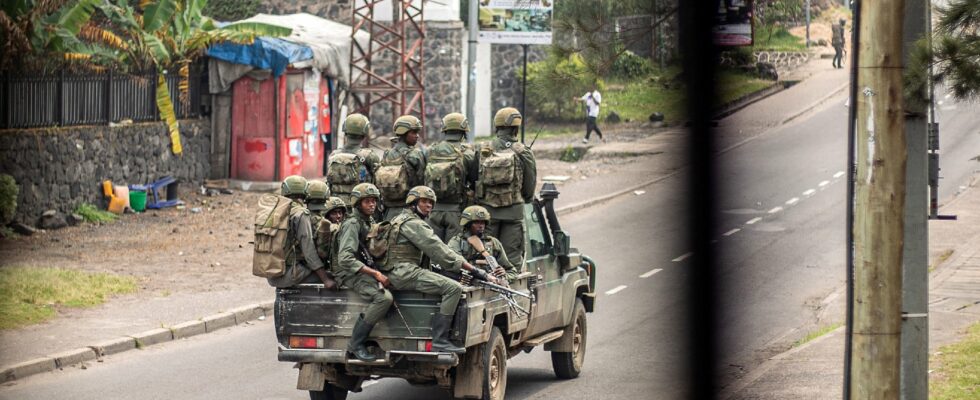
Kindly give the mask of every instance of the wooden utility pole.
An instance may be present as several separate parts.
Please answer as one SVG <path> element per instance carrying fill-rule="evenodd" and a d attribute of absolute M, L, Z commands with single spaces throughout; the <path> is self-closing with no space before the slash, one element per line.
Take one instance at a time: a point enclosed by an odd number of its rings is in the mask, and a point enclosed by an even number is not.
<path fill-rule="evenodd" d="M 903 248 L 906 168 L 906 143 L 903 98 L 903 65 L 902 61 L 904 0 L 881 1 L 864 1 L 860 8 L 859 54 L 857 83 L 856 160 L 856 173 L 853 235 L 854 241 L 854 283 L 850 398 L 855 399 L 898 399 L 900 389 L 900 350 Z"/>

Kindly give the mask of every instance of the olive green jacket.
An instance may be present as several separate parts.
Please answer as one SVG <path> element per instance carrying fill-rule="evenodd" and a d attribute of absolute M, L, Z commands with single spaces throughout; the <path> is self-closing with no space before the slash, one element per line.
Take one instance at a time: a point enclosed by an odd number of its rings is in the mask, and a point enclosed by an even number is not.
<path fill-rule="evenodd" d="M 524 203 L 532 203 L 537 181 L 536 161 L 533 152 L 529 147 L 525 146 L 523 151 L 517 152 L 518 158 L 522 164 L 523 171 L 521 196 Z M 515 204 L 504 207 L 492 207 L 484 204 L 480 204 L 487 208 L 494 220 L 518 220 L 523 219 L 523 204 Z M 508 151 L 517 139 L 498 132 L 497 137 L 491 141 L 490 146 L 496 152 Z"/>
<path fill-rule="evenodd" d="M 409 260 L 399 256 L 398 247 L 409 246 L 420 252 L 429 259 L 430 263 L 438 265 L 444 269 L 457 271 L 461 269 L 462 264 L 465 260 L 439 239 L 430 226 L 411 209 L 404 209 L 401 215 L 409 215 L 408 219 L 401 224 L 398 235 L 393 245 L 388 250 L 388 254 L 385 266 L 387 270 L 393 270 L 396 265 L 404 263 L 413 263 L 418 266 L 418 260 Z"/>
<path fill-rule="evenodd" d="M 332 272 L 341 282 L 356 275 L 361 268 L 367 266 L 357 255 L 362 243 L 365 243 L 373 221 L 372 217 L 363 215 L 359 210 L 355 209 L 351 216 L 344 220 L 334 238 L 332 262 Z"/>
<path fill-rule="evenodd" d="M 512 280 L 518 275 L 518 271 L 509 260 L 501 242 L 495 237 L 488 235 L 484 235 L 482 239 L 484 246 L 487 250 L 497 261 L 502 268 L 506 271 L 508 281 Z M 476 261 L 484 259 L 473 247 L 467 240 L 470 235 L 468 232 L 464 232 L 450 239 L 448 245 L 453 251 L 462 256 L 472 264 L 476 264 Z"/>
<path fill-rule="evenodd" d="M 364 163 L 368 170 L 371 176 L 369 182 L 374 184 L 374 176 L 381 164 L 381 159 L 379 155 L 372 150 L 365 159 Z M 349 141 L 342 147 L 334 151 L 340 153 L 353 154 L 357 154 L 362 148 L 359 141 L 355 142 Z"/>

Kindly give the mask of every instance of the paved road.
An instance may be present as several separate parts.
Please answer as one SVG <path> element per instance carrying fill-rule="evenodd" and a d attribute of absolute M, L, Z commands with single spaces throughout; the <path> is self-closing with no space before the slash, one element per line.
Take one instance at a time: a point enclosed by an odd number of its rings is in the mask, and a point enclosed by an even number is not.
<path fill-rule="evenodd" d="M 842 96 L 784 126 L 776 128 L 718 157 L 726 192 L 718 200 L 724 212 L 717 234 L 723 265 L 721 334 L 726 347 L 722 370 L 728 378 L 745 373 L 771 352 L 803 335 L 802 327 L 813 322 L 814 308 L 843 285 L 845 111 Z M 563 221 L 575 244 L 599 261 L 598 312 L 591 314 L 586 367 L 580 379 L 556 383 L 547 353 L 539 350 L 510 360 L 508 399 L 584 399 L 685 398 L 679 374 L 684 369 L 683 294 L 681 285 L 689 268 L 683 228 L 685 176 L 683 172 L 647 188 L 644 195 L 622 197 L 600 206 L 570 214 Z M 307 395 L 294 389 L 296 373 L 289 365 L 275 361 L 275 341 L 271 320 L 111 357 L 105 362 L 32 377 L 0 389 L 0 399 L 60 399 L 70 392 L 75 399 L 211 399 L 215 398 L 302 399 Z M 976 106 L 948 103 L 941 110 L 944 142 L 942 198 L 947 199 L 978 164 L 970 159 L 980 153 L 980 123 Z M 384 380 L 370 385 L 352 399 L 428 399 L 443 395 L 439 389 L 413 387 L 398 380 Z"/>

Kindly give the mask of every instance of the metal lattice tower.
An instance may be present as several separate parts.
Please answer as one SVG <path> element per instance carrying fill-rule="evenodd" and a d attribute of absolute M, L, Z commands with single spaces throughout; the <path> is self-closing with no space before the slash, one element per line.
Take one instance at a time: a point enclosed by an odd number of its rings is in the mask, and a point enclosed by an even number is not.
<path fill-rule="evenodd" d="M 392 121 L 400 115 L 411 114 L 424 120 L 423 42 L 425 37 L 425 26 L 423 20 L 423 11 L 425 0 L 391 0 L 393 21 L 375 21 L 375 7 L 383 0 L 363 0 L 355 2 L 352 14 L 352 39 L 359 30 L 364 29 L 371 35 L 366 49 L 353 39 L 350 58 L 352 111 L 370 116 L 372 106 L 384 102 L 391 102 Z"/>

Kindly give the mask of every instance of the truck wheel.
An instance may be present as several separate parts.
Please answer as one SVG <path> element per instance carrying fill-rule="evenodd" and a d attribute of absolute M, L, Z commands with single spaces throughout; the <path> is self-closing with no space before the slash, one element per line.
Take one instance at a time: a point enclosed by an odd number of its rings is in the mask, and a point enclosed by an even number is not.
<path fill-rule="evenodd" d="M 311 400 L 346 400 L 348 395 L 348 391 L 342 388 L 333 385 L 328 382 L 325 382 L 323 391 L 309 391 L 310 397 Z"/>
<path fill-rule="evenodd" d="M 581 372 L 585 357 L 587 338 L 587 321 L 584 306 L 581 299 L 577 299 L 574 311 L 572 324 L 566 328 L 564 335 L 572 335 L 572 352 L 551 352 L 553 368 L 557 377 L 561 379 L 569 379 L 576 378 Z"/>
<path fill-rule="evenodd" d="M 484 374 L 482 396 L 483 400 L 503 400 L 505 395 L 507 379 L 507 372 L 506 368 L 507 360 L 507 351 L 505 342 L 499 328 L 496 327 L 492 328 L 490 337 L 483 355 L 483 370 Z"/>

